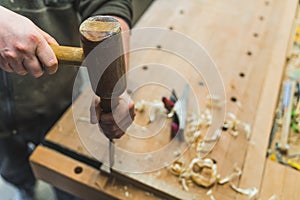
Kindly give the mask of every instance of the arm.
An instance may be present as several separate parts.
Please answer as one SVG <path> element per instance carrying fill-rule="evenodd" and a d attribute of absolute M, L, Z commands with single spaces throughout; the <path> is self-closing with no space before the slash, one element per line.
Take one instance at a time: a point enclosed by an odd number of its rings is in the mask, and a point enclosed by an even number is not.
<path fill-rule="evenodd" d="M 56 58 L 54 53 L 48 44 L 57 44 L 54 38 L 49 35 L 40 29 L 31 21 L 27 18 L 13 12 L 1 6 L 0 7 L 0 68 L 8 72 L 15 72 L 21 75 L 24 75 L 28 73 L 35 77 L 40 77 L 44 72 L 44 68 L 50 75 L 56 72 L 58 66 L 58 62 Z"/>
<path fill-rule="evenodd" d="M 79 8 L 79 12 L 83 20 L 91 16 L 100 15 L 108 15 L 115 16 L 124 21 L 128 24 L 131 29 L 132 11 L 132 7 L 131 0 L 84 0 L 80 2 Z"/>

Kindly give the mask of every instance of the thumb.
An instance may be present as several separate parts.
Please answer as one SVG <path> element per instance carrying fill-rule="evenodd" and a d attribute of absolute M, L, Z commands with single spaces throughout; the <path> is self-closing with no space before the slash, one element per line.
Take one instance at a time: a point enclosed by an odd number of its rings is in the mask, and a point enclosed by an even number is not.
<path fill-rule="evenodd" d="M 90 123 L 93 124 L 97 124 L 99 121 L 101 112 L 100 103 L 100 97 L 96 96 L 94 96 L 91 103 L 90 110 Z"/>

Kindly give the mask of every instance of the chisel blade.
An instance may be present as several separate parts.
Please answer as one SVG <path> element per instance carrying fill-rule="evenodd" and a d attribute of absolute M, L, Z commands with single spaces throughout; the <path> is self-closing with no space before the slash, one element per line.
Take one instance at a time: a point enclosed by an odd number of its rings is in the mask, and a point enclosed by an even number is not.
<path fill-rule="evenodd" d="M 110 171 L 111 171 L 114 164 L 115 148 L 114 150 L 115 146 L 114 148 L 114 143 L 113 139 L 110 139 L 109 142 L 109 165 Z"/>
<path fill-rule="evenodd" d="M 100 165 L 100 170 L 108 174 L 111 174 L 112 168 L 114 164 L 115 150 L 114 143 L 113 139 L 109 139 L 108 150 L 107 159 L 108 157 L 108 163 L 106 164 L 102 163 L 101 167 Z"/>

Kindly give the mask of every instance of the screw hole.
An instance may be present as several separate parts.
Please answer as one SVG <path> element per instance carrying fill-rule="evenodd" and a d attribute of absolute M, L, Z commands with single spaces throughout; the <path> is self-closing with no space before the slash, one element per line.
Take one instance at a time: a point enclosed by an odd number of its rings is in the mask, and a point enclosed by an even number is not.
<path fill-rule="evenodd" d="M 148 71 L 148 65 L 147 67 L 146 65 L 141 68 L 146 71 L 147 69 Z"/>
<path fill-rule="evenodd" d="M 82 167 L 77 166 L 74 170 L 75 174 L 79 174 L 82 173 L 83 169 Z"/>
<path fill-rule="evenodd" d="M 132 94 L 132 90 L 128 89 L 127 88 L 127 92 L 130 96 Z"/>
<path fill-rule="evenodd" d="M 227 131 L 228 129 L 228 127 L 224 126 L 223 126 L 220 128 L 224 131 Z"/>
<path fill-rule="evenodd" d="M 254 33 L 253 36 L 257 38 L 259 36 L 258 33 Z"/>
<path fill-rule="evenodd" d="M 174 28 L 175 27 L 171 26 L 170 25 L 169 30 L 174 30 Z"/>
<path fill-rule="evenodd" d="M 180 14 L 184 14 L 184 10 L 180 10 Z"/>
<path fill-rule="evenodd" d="M 247 53 L 248 56 L 251 56 L 252 54 L 251 50 L 250 52 L 249 50 Z"/>
<path fill-rule="evenodd" d="M 245 77 L 245 75 L 242 71 L 239 75 L 241 77 Z"/>
<path fill-rule="evenodd" d="M 269 1 L 265 1 L 265 5 L 267 6 L 271 3 Z"/>
<path fill-rule="evenodd" d="M 156 47 L 157 49 L 161 49 L 163 47 L 161 45 L 157 45 Z"/>
<path fill-rule="evenodd" d="M 204 82 L 200 82 L 202 81 L 198 82 L 199 87 L 200 86 L 204 86 Z"/>
<path fill-rule="evenodd" d="M 237 100 L 237 98 L 235 97 L 231 97 L 231 101 L 234 102 L 238 101 Z"/>
<path fill-rule="evenodd" d="M 259 20 L 263 21 L 265 19 L 263 18 L 265 17 L 261 16 L 260 15 Z"/>

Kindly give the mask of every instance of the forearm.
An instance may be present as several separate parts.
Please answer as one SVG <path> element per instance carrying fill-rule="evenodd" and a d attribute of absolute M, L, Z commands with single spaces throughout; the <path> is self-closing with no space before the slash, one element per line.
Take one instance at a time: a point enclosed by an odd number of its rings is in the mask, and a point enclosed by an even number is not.
<path fill-rule="evenodd" d="M 28 19 L 1 6 L 0 7 L 0 68 L 8 72 L 15 72 L 21 75 L 24 75 L 28 73 L 35 77 L 40 77 L 44 73 L 44 69 L 50 74 L 56 73 L 57 68 L 57 60 L 55 56 L 48 43 L 57 44 L 54 38 L 49 35 L 37 27 L 33 22 Z"/>
<path fill-rule="evenodd" d="M 79 6 L 79 12 L 83 20 L 91 16 L 100 15 L 109 15 L 118 17 L 122 19 L 127 23 L 129 27 L 131 27 L 132 13 L 132 7 L 131 0 L 86 0 L 81 2 Z"/>
<path fill-rule="evenodd" d="M 126 54 L 125 53 L 125 58 L 127 69 L 128 67 L 129 56 L 127 52 L 128 52 L 129 48 L 129 34 L 130 36 L 129 30 L 131 26 L 132 14 L 132 7 L 131 0 L 86 0 L 81 2 L 79 6 L 79 12 L 83 20 L 91 16 L 100 15 L 109 15 L 114 17 L 120 22 L 122 31 L 124 50 Z"/>
<path fill-rule="evenodd" d="M 129 65 L 129 42 L 130 34 L 130 30 L 129 26 L 126 21 L 119 17 L 115 16 L 112 16 L 118 20 L 121 26 L 122 34 L 121 32 L 122 36 L 123 44 L 124 48 L 125 58 L 126 67 L 126 71 L 128 71 Z"/>

